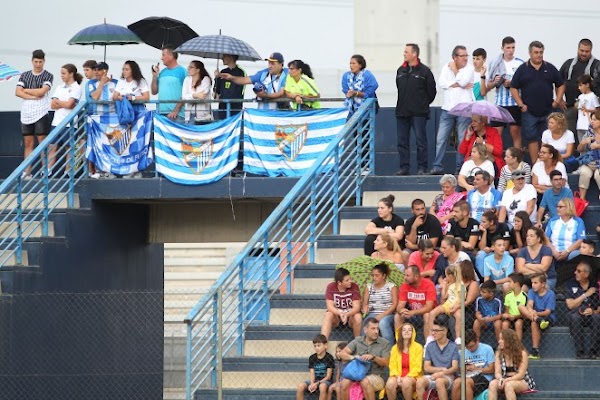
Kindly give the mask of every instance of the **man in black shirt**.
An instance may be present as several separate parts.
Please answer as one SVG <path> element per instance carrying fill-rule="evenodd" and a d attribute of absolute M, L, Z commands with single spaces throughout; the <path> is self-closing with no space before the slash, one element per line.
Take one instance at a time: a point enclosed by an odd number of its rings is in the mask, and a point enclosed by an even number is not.
<path fill-rule="evenodd" d="M 469 217 L 470 213 L 470 206 L 468 202 L 461 200 L 454 205 L 453 210 L 454 219 L 450 221 L 450 228 L 447 234 L 455 237 L 461 239 L 461 249 L 467 252 L 473 252 L 476 248 L 480 233 L 479 226 L 479 222 L 473 218 Z"/>
<path fill-rule="evenodd" d="M 214 89 L 215 93 L 214 98 L 222 100 L 227 99 L 243 99 L 244 95 L 245 85 L 239 85 L 227 80 L 219 78 L 221 73 L 226 73 L 234 76 L 245 77 L 247 76 L 246 72 L 237 65 L 238 56 L 234 55 L 223 54 L 222 61 L 227 67 L 219 72 L 215 70 L 215 82 Z M 219 103 L 219 111 L 216 111 L 215 119 L 220 120 L 226 118 L 227 103 Z M 231 103 L 231 111 L 230 116 L 236 115 L 241 111 L 243 104 L 241 103 Z"/>
<path fill-rule="evenodd" d="M 438 246 L 442 237 L 442 232 L 441 225 L 436 216 L 427 213 L 425 204 L 422 199 L 414 199 L 411 206 L 413 216 L 406 221 L 405 226 L 405 248 L 402 253 L 404 265 L 408 266 L 408 261 L 410 254 L 414 251 L 418 250 L 418 243 L 424 239 L 430 239 L 434 246 Z"/>

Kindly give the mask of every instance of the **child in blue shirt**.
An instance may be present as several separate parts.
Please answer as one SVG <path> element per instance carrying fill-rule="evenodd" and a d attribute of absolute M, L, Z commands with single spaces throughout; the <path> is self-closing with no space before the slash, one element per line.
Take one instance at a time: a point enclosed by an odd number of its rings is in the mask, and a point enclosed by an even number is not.
<path fill-rule="evenodd" d="M 499 299 L 495 297 L 496 284 L 491 280 L 487 280 L 480 285 L 480 296 L 476 299 L 475 306 L 475 320 L 473 325 L 473 329 L 478 337 L 481 337 L 481 331 L 493 328 L 497 341 L 501 331 L 502 323 L 501 319 L 502 313 L 502 303 Z"/>
<path fill-rule="evenodd" d="M 514 272 L 514 259 L 506 250 L 505 238 L 499 236 L 493 239 L 493 253 L 484 258 L 484 281 L 492 280 L 497 285 L 502 285 L 503 294 L 506 294 L 510 289 L 509 275 Z"/>
<path fill-rule="evenodd" d="M 336 373 L 334 382 L 329 388 L 327 394 L 327 400 L 332 400 L 334 391 L 336 394 L 336 398 L 341 398 L 340 387 L 341 389 L 342 374 L 344 369 L 348 363 L 348 361 L 344 361 L 340 359 L 339 355 L 348 344 L 347 342 L 339 342 L 336 347 L 335 357 L 336 359 Z"/>
<path fill-rule="evenodd" d="M 531 321 L 532 341 L 532 351 L 529 358 L 533 359 L 537 359 L 541 358 L 539 351 L 539 345 L 541 337 L 541 331 L 547 329 L 551 324 L 555 322 L 555 293 L 546 287 L 547 279 L 545 273 L 538 273 L 531 276 L 531 283 L 532 287 L 528 293 L 527 307 L 521 306 L 519 308 L 524 319 Z"/>

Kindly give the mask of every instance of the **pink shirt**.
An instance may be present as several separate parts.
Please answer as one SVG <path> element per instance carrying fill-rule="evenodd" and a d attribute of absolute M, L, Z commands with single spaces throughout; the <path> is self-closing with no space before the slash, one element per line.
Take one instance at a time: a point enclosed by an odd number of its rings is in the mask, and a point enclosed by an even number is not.
<path fill-rule="evenodd" d="M 360 300 L 360 289 L 356 283 L 352 283 L 350 288 L 343 292 L 338 290 L 337 282 L 332 282 L 327 285 L 325 294 L 326 300 L 333 300 L 335 307 L 341 310 L 346 311 L 351 310 L 353 305 L 353 300 Z"/>
<path fill-rule="evenodd" d="M 439 252 L 435 251 L 433 256 L 425 266 L 423 266 L 421 256 L 421 251 L 411 252 L 409 259 L 408 266 L 414 265 L 418 267 L 421 272 L 432 270 L 435 270 L 435 264 L 440 254 Z"/>

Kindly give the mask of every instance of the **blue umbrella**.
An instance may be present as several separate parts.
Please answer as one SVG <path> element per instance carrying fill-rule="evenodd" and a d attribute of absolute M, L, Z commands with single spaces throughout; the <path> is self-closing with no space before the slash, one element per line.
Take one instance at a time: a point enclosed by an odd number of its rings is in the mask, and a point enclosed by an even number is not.
<path fill-rule="evenodd" d="M 140 38 L 133 32 L 127 28 L 117 25 L 107 24 L 106 21 L 102 24 L 96 25 L 85 28 L 73 36 L 68 42 L 69 45 L 104 45 L 104 62 L 106 59 L 106 45 L 115 45 L 138 44 L 142 42 Z"/>
<path fill-rule="evenodd" d="M 21 73 L 7 64 L 0 62 L 0 81 L 6 80 L 10 80 L 12 78 L 19 76 Z"/>
<path fill-rule="evenodd" d="M 178 47 L 175 51 L 184 54 L 193 55 L 198 57 L 220 59 L 223 54 L 237 55 L 239 60 L 255 61 L 263 59 L 254 48 L 247 43 L 239 39 L 224 35 L 207 35 L 190 39 Z"/>

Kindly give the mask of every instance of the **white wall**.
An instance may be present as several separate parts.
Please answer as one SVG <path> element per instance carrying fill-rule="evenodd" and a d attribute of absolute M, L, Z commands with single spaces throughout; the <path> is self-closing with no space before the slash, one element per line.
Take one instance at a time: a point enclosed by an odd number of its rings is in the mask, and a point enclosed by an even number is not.
<path fill-rule="evenodd" d="M 54 3 L 43 0 L 32 0 L 4 7 L 0 17 L 0 61 L 7 63 L 20 70 L 31 69 L 31 51 L 40 48 L 46 52 L 46 69 L 54 74 L 55 84 L 60 82 L 60 67 L 67 63 L 75 63 L 79 68 L 86 59 L 102 59 L 103 48 L 87 46 L 70 46 L 66 44 L 73 35 L 85 27 L 102 23 L 105 17 L 109 23 L 125 26 L 148 16 L 168 16 L 187 22 L 199 35 L 218 34 L 220 28 L 223 34 L 240 38 L 248 42 L 264 57 L 275 51 L 282 52 L 287 61 L 301 59 L 310 64 L 314 71 L 322 93 L 328 96 L 339 96 L 339 80 L 353 50 L 352 24 L 353 18 L 353 0 L 202 0 L 198 1 L 180 0 L 105 0 L 98 2 L 83 2 L 79 0 L 64 0 Z M 128 59 L 136 60 L 141 66 L 146 79 L 151 79 L 150 64 L 160 61 L 160 51 L 143 44 L 137 45 L 107 47 L 107 61 L 114 76 L 119 76 L 122 63 Z M 0 111 L 20 109 L 20 100 L 14 96 L 15 80 L 0 83 Z M 265 62 L 248 63 L 239 63 L 250 73 L 267 66 Z M 204 60 L 212 73 L 216 65 L 216 60 Z M 183 56 L 179 59 L 184 65 L 191 60 L 191 56 Z M 86 3 L 91 7 L 86 10 L 81 7 Z"/>

